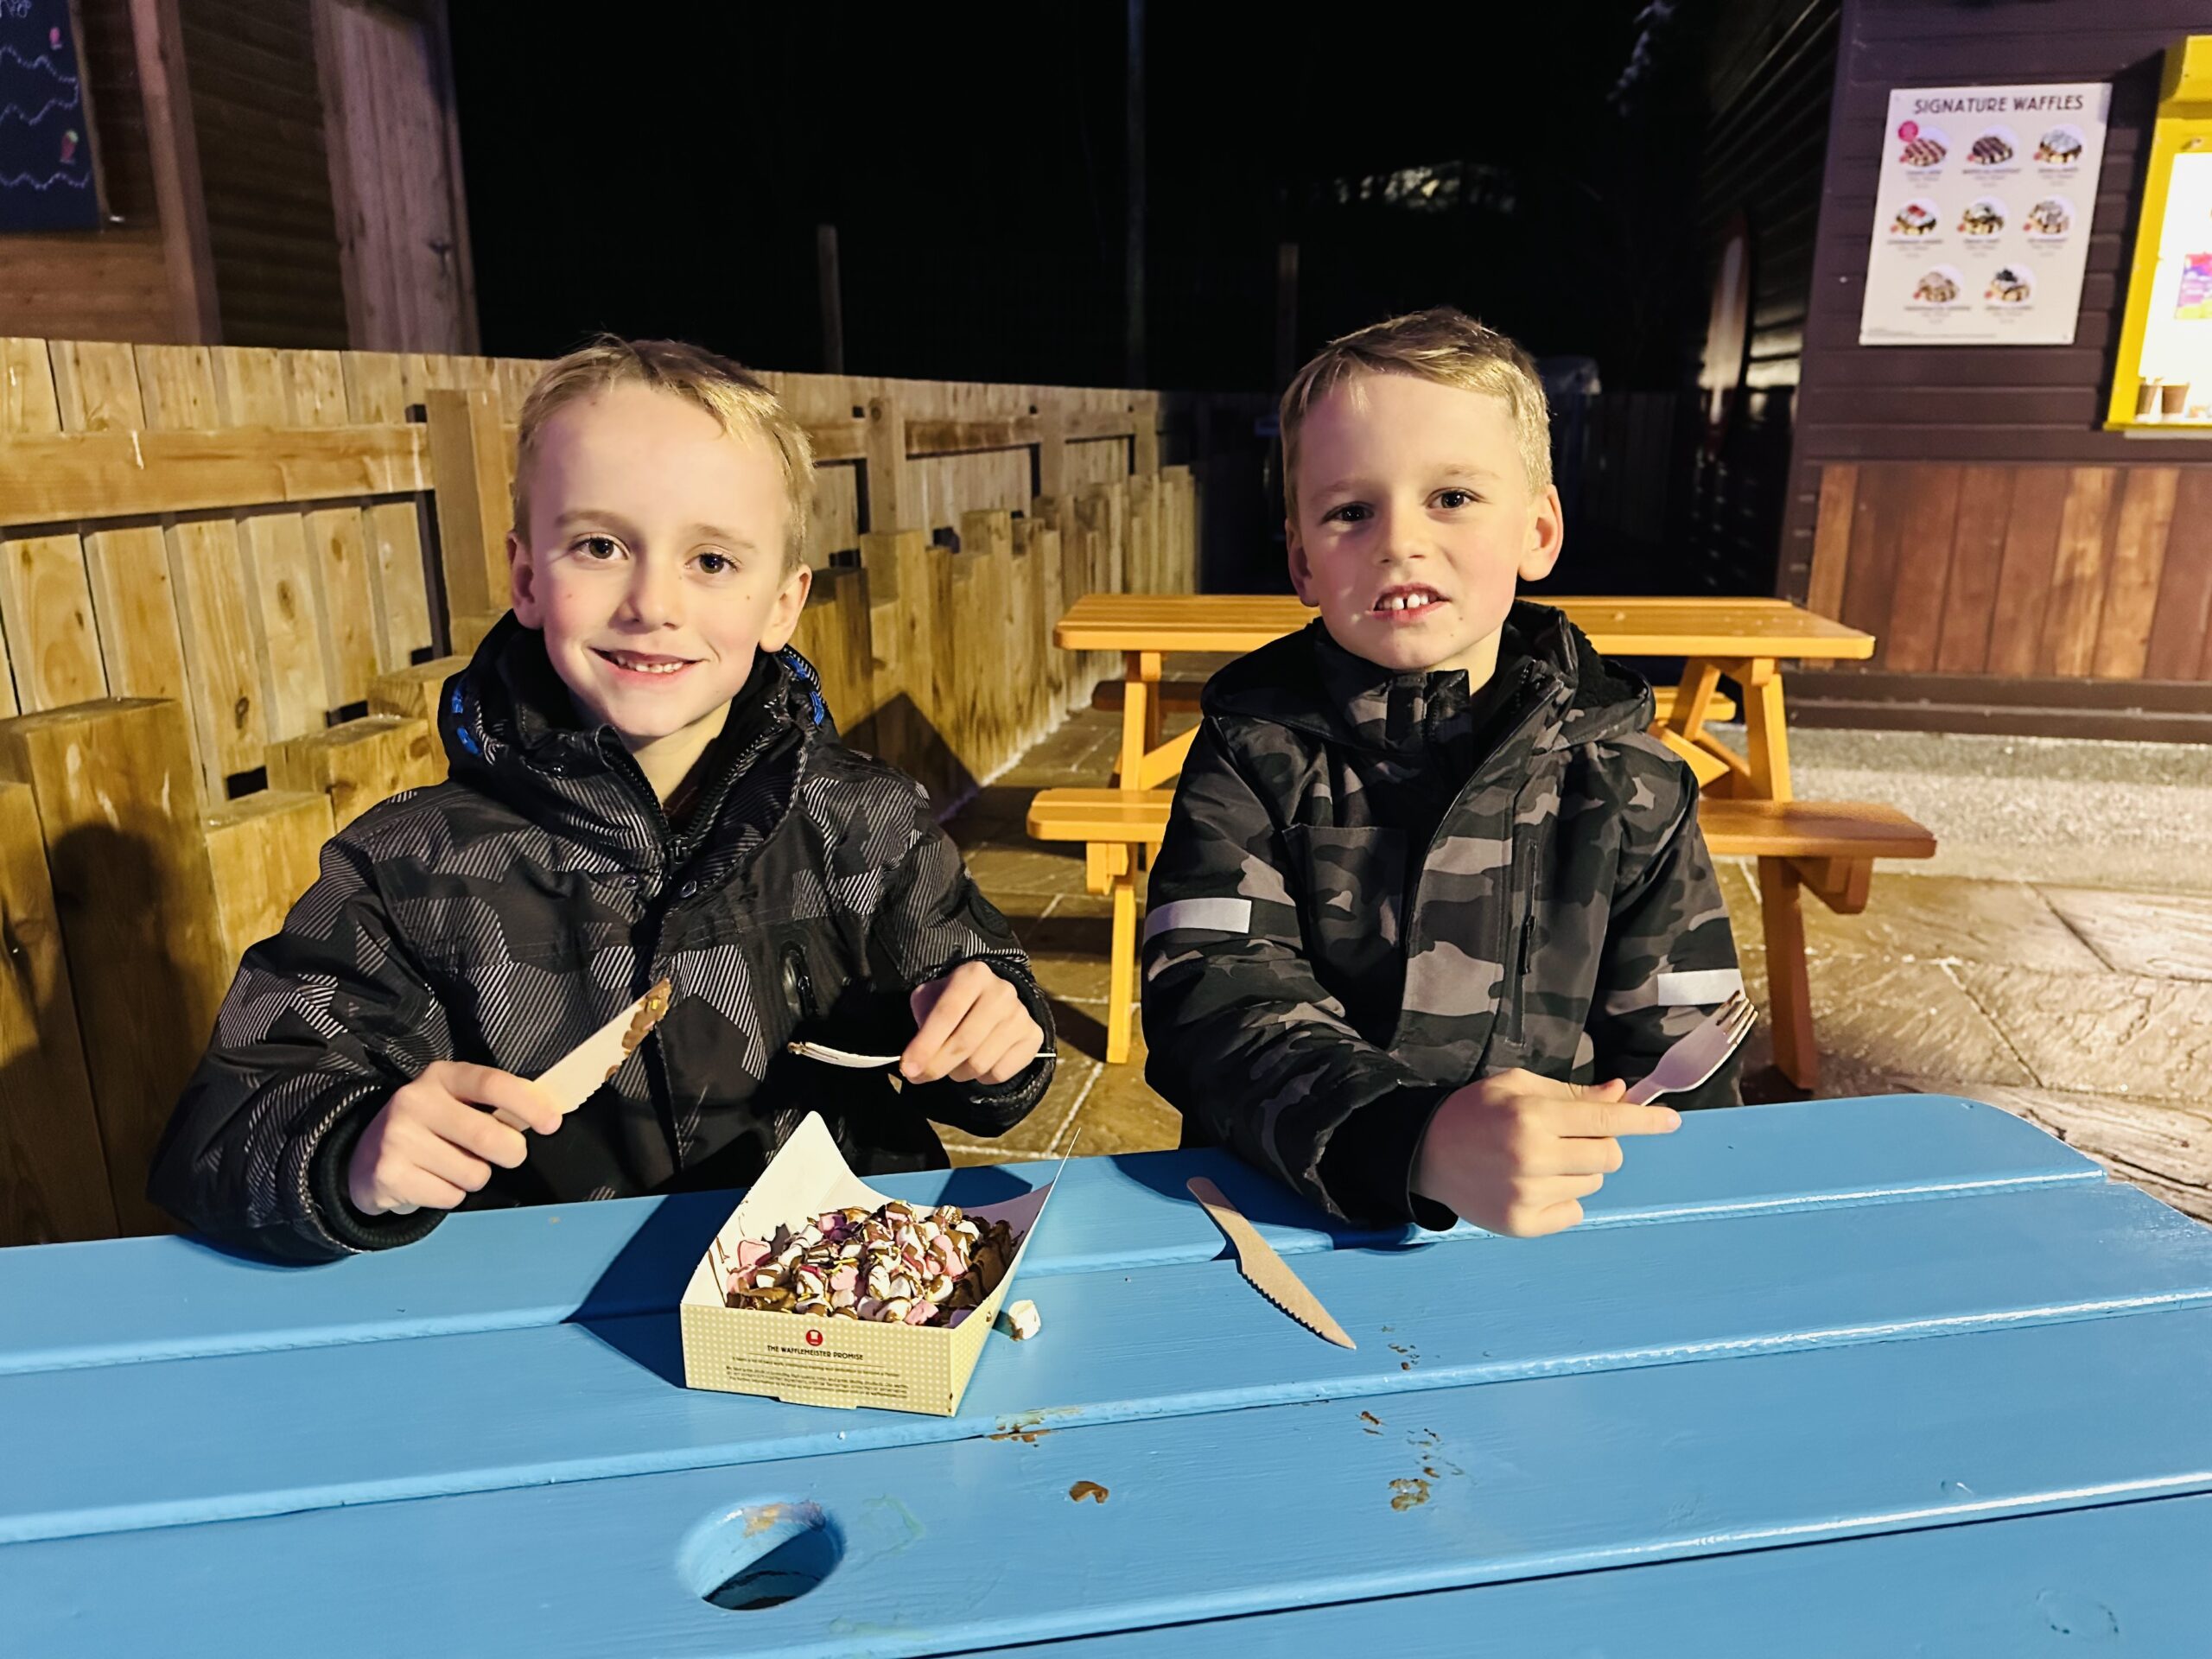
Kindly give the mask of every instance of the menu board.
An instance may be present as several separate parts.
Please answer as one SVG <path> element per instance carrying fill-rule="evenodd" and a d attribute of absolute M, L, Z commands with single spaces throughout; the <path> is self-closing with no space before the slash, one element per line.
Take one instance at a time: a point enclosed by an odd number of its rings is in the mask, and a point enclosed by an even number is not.
<path fill-rule="evenodd" d="M 93 229 L 101 222 L 91 141 L 91 130 L 68 0 L 0 0 L 0 232 Z"/>
<path fill-rule="evenodd" d="M 2074 341 L 2109 108 L 2109 84 L 2073 84 L 1892 90 L 1890 95 L 1860 327 L 1860 344 L 2070 344 Z"/>

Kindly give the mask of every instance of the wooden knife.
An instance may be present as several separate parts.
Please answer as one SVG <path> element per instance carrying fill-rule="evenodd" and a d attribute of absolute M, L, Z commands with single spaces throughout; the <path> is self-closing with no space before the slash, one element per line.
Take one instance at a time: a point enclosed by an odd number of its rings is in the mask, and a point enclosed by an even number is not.
<path fill-rule="evenodd" d="M 551 1095 L 564 1116 L 577 1109 L 615 1074 L 667 1011 L 671 1002 L 672 983 L 664 979 L 621 1011 L 534 1080 Z M 512 1128 L 525 1130 L 528 1125 L 502 1108 L 493 1115 Z"/>
<path fill-rule="evenodd" d="M 1268 1300 L 1315 1333 L 1345 1349 L 1356 1349 L 1356 1344 L 1336 1323 L 1278 1255 L 1209 1179 L 1194 1176 L 1186 1185 L 1236 1247 L 1241 1273 Z"/>

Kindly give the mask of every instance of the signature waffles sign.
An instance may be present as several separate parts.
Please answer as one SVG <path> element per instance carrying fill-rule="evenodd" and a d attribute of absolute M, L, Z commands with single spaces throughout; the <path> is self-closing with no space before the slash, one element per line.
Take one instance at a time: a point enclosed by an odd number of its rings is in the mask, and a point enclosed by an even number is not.
<path fill-rule="evenodd" d="M 1890 95 L 1860 327 L 1860 344 L 2070 344 L 2074 341 L 2109 106 L 2108 84 L 2082 84 L 1893 90 Z"/>

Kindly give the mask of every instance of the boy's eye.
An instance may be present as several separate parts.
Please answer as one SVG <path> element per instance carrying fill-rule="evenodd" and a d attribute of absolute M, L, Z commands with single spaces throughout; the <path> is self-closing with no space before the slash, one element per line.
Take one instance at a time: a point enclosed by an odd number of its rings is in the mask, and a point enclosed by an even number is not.
<path fill-rule="evenodd" d="M 1437 499 L 1439 505 L 1447 509 L 1456 509 L 1475 505 L 1478 499 L 1472 493 L 1464 489 L 1452 488 L 1440 492 Z"/>
<path fill-rule="evenodd" d="M 588 559 L 596 562 L 606 562 L 620 556 L 621 551 L 620 544 L 611 537 L 601 535 L 582 537 L 575 544 L 575 550 Z"/>
<path fill-rule="evenodd" d="M 1342 505 L 1324 514 L 1323 522 L 1360 522 L 1371 516 L 1371 509 L 1364 503 L 1353 502 Z"/>
<path fill-rule="evenodd" d="M 709 550 L 700 555 L 697 560 L 697 566 L 705 574 L 711 575 L 719 575 L 736 569 L 734 563 L 727 555 Z"/>

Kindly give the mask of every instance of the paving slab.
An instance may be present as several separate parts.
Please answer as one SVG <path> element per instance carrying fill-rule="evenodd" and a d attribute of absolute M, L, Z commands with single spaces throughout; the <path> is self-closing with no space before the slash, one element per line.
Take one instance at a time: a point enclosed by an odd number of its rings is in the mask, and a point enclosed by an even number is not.
<path fill-rule="evenodd" d="M 2189 1094 L 2190 1082 L 2212 1077 L 2212 983 L 2120 975 L 2056 975 L 1969 963 L 1955 967 L 1960 982 L 2033 1071 L 2033 1078 L 1986 1077 L 1991 1082 L 2026 1082 L 2088 1093 L 2173 1099 Z M 1948 1067 L 1905 1064 L 1900 1069 L 1932 1075 L 1966 1075 Z"/>
<path fill-rule="evenodd" d="M 2044 887 L 2040 892 L 2053 908 L 2112 970 L 2162 978 L 2212 981 L 2212 898 L 2178 894 L 2114 892 L 2078 887 Z"/>

